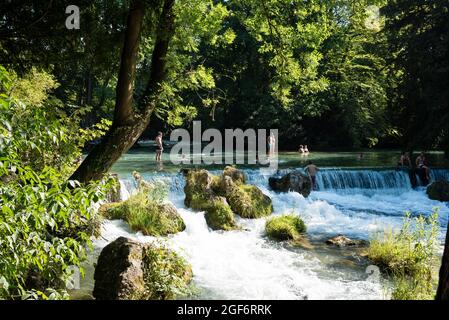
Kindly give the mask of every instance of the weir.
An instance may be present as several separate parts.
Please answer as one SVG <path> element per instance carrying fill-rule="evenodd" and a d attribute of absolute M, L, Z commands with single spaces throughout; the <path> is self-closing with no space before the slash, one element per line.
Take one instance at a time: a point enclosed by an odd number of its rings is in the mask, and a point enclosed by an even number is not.
<path fill-rule="evenodd" d="M 383 169 L 375 168 L 364 168 L 358 169 L 349 168 L 345 169 L 333 168 L 322 168 L 317 175 L 317 190 L 322 191 L 361 190 L 359 189 L 372 190 L 393 190 L 405 192 L 413 189 L 413 185 L 410 178 L 409 171 L 404 169 L 390 168 Z M 142 174 L 144 179 L 150 181 L 155 179 L 161 181 L 166 181 L 169 186 L 171 191 L 177 193 L 183 193 L 183 189 L 185 181 L 181 173 L 162 173 Z M 244 169 L 248 182 L 262 187 L 268 187 L 268 178 L 274 174 L 258 169 Z M 135 181 L 131 178 L 121 180 L 121 186 L 122 192 L 127 197 L 136 189 Z M 449 169 L 433 169 L 431 172 L 431 181 L 444 180 L 449 181 Z M 286 169 L 278 170 L 276 176 L 282 176 L 294 170 L 303 170 L 302 169 Z M 219 174 L 222 170 L 211 170 L 211 174 Z M 421 180 L 416 176 L 417 182 Z"/>

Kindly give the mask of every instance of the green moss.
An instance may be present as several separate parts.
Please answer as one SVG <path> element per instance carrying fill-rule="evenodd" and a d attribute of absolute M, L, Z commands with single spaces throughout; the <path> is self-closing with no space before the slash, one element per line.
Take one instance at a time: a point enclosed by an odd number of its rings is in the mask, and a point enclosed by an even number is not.
<path fill-rule="evenodd" d="M 263 194 L 261 190 L 255 186 L 251 185 L 233 185 L 228 191 L 226 197 L 232 210 L 237 214 L 244 218 L 258 218 L 270 215 L 273 210 L 271 199 L 267 196 Z"/>
<path fill-rule="evenodd" d="M 208 202 L 208 204 L 204 211 L 206 211 L 205 216 L 206 221 L 209 227 L 215 230 L 233 230 L 237 228 L 236 221 L 235 223 L 234 215 L 231 209 L 224 198 L 218 197 L 213 200 Z"/>
<path fill-rule="evenodd" d="M 246 177 L 244 173 L 233 166 L 227 166 L 224 168 L 223 175 L 224 176 L 230 176 L 234 183 L 241 184 L 245 184 L 246 182 Z"/>
<path fill-rule="evenodd" d="M 207 201 L 212 195 L 212 185 L 214 182 L 214 177 L 210 175 L 208 171 L 204 170 L 188 170 L 186 174 L 185 173 L 186 184 L 184 188 L 185 196 L 185 205 L 196 210 L 204 210 Z"/>
<path fill-rule="evenodd" d="M 180 256 L 175 252 L 162 245 L 147 245 L 143 251 L 143 265 L 145 288 L 145 296 L 139 298 L 149 300 L 166 300 L 173 299 L 185 295 L 188 291 L 188 285 L 192 277 L 192 270 L 190 265 Z"/>
<path fill-rule="evenodd" d="M 294 215 L 284 215 L 269 219 L 266 223 L 265 228 L 266 233 L 270 238 L 283 241 L 286 240 L 296 240 L 300 239 L 301 235 L 306 232 L 306 227 L 303 221 L 298 216 Z"/>
<path fill-rule="evenodd" d="M 99 210 L 107 219 L 123 219 L 128 223 L 132 230 L 139 231 L 146 235 L 159 236 L 163 236 L 183 231 L 185 228 L 185 224 L 174 206 L 155 200 L 150 195 L 148 189 L 143 189 L 125 201 L 120 203 L 112 203 L 103 205 Z"/>

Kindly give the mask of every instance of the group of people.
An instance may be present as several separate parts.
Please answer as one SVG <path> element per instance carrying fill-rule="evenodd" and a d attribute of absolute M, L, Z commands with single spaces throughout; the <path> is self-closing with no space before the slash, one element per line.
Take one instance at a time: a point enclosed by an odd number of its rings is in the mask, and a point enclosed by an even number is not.
<path fill-rule="evenodd" d="M 298 151 L 302 154 L 304 155 L 308 155 L 310 153 L 307 145 L 300 145 L 300 147 Z"/>
<path fill-rule="evenodd" d="M 423 170 L 428 181 L 429 179 L 430 181 L 430 165 L 428 160 L 424 152 L 421 152 L 418 156 L 415 161 L 416 168 Z M 409 152 L 402 152 L 397 166 L 404 167 L 411 169 L 412 167 L 412 163 L 411 161 Z"/>

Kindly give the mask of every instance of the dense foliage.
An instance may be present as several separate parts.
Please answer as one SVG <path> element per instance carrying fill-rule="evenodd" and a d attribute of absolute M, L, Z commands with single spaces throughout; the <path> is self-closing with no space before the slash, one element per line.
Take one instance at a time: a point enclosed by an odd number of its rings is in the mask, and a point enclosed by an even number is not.
<path fill-rule="evenodd" d="M 47 94 L 56 87 L 56 83 L 52 77 L 47 74 L 34 70 L 24 78 L 19 78 L 0 67 L 0 206 L 0 298 L 25 299 L 44 299 L 67 298 L 66 285 L 75 269 L 80 267 L 90 243 L 90 236 L 98 234 L 99 221 L 95 214 L 95 205 L 103 198 L 109 187 L 109 183 L 101 182 L 82 186 L 76 181 L 68 181 L 67 176 L 73 169 L 73 162 L 80 154 L 80 147 L 87 139 L 101 135 L 101 130 L 83 130 L 75 123 L 80 120 L 76 115 L 69 117 L 59 109 L 60 104 Z"/>
<path fill-rule="evenodd" d="M 280 129 L 280 148 L 295 149 L 302 143 L 313 144 L 314 149 L 353 148 L 383 146 L 417 149 L 449 148 L 449 135 L 447 131 L 448 97 L 448 1 L 378 0 L 322 0 L 302 1 L 270 0 L 194 1 L 182 0 L 175 3 L 176 29 L 168 53 L 167 79 L 147 135 L 161 129 L 168 131 L 174 127 L 188 126 L 191 119 L 202 119 L 203 127 L 227 128 L 231 127 L 252 128 L 270 127 Z M 33 12 L 26 7 L 4 5 L 5 23 L 0 26 L 1 41 L 0 60 L 22 73 L 34 66 L 41 66 L 52 72 L 60 85 L 55 94 L 66 106 L 91 107 L 83 116 L 84 125 L 93 124 L 103 117 L 112 117 L 121 43 L 128 1 L 97 1 L 92 2 L 79 1 L 79 6 L 83 8 L 81 30 L 71 31 L 64 28 L 64 5 L 58 1 L 48 8 L 45 3 L 33 3 Z M 137 70 L 135 98 L 143 92 L 151 63 L 151 51 L 155 41 L 156 17 L 163 1 L 149 1 Z M 28 28 L 24 28 L 24 21 L 38 21 Z M 39 39 L 31 36 L 35 33 L 40 33 Z"/>

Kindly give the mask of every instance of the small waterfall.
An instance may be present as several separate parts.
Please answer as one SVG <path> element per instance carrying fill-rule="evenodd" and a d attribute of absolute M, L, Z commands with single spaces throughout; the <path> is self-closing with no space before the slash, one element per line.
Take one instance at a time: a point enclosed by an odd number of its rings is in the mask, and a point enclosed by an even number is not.
<path fill-rule="evenodd" d="M 432 181 L 437 181 L 442 180 L 449 181 L 449 170 L 447 169 L 431 169 L 431 177 Z"/>
<path fill-rule="evenodd" d="M 317 186 L 318 190 L 331 190 L 354 189 L 361 189 L 380 190 L 385 189 L 410 190 L 412 187 L 408 171 L 402 170 L 374 170 L 366 169 L 362 170 L 340 169 L 326 169 L 318 172 L 317 177 Z"/>
<path fill-rule="evenodd" d="M 130 192 L 124 180 L 119 180 L 120 184 L 120 197 L 121 201 L 123 201 L 127 200 L 130 196 Z"/>

